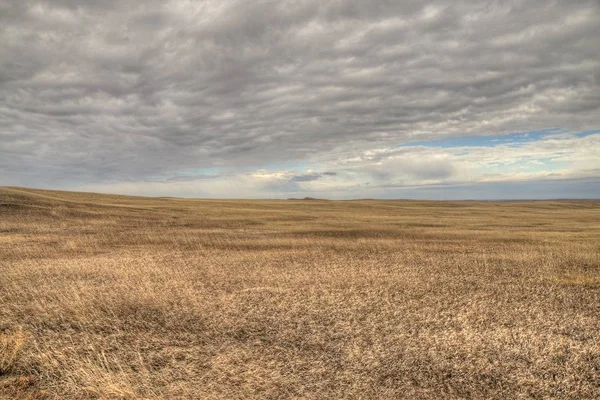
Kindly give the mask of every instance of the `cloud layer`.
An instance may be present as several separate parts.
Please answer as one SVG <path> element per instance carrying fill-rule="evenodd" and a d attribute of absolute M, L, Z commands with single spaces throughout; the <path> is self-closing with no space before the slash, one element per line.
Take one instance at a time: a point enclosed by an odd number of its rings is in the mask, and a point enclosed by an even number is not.
<path fill-rule="evenodd" d="M 526 1 L 499 2 L 343 1 L 78 1 L 0 2 L 0 184 L 60 187 L 144 187 L 146 192 L 159 183 L 164 190 L 203 181 L 191 195 L 254 196 L 254 192 L 239 186 L 240 180 L 249 179 L 248 187 L 262 187 L 266 194 L 318 191 L 361 194 L 356 187 L 451 183 L 499 180 L 540 179 L 556 173 L 563 177 L 597 176 L 599 166 L 590 152 L 599 151 L 598 139 L 576 137 L 556 139 L 566 152 L 558 164 L 549 141 L 516 149 L 471 150 L 466 154 L 405 144 L 474 135 L 496 136 L 515 132 L 554 128 L 569 134 L 600 128 L 600 4 L 596 1 L 530 3 Z M 552 163 L 523 169 L 505 167 L 515 160 L 528 160 L 553 159 Z M 490 159 L 500 165 L 494 173 Z M 225 188 L 237 181 L 237 190 Z"/>

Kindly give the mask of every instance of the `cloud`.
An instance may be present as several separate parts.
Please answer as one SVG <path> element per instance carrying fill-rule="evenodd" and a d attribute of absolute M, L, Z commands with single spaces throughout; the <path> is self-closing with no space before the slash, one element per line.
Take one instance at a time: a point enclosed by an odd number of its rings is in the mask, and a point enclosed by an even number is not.
<path fill-rule="evenodd" d="M 444 198 L 501 199 L 559 197 L 585 198 L 599 196 L 600 185 L 597 155 L 600 151 L 600 133 L 555 133 L 538 136 L 535 140 L 521 141 L 522 133 L 512 142 L 501 142 L 494 146 L 475 146 L 471 144 L 449 148 L 435 141 L 430 144 L 372 149 L 361 154 L 350 154 L 346 158 L 343 152 L 330 154 L 330 158 L 319 162 L 327 172 L 319 172 L 300 166 L 282 165 L 277 168 L 241 171 L 235 168 L 223 169 L 216 171 L 198 171 L 187 179 L 167 179 L 148 182 L 134 182 L 88 185 L 78 188 L 92 191 L 196 197 L 200 193 L 202 197 L 231 198 L 263 198 L 314 197 L 339 199 L 352 198 Z"/>
<path fill-rule="evenodd" d="M 488 162 L 468 161 L 445 151 L 430 159 L 422 149 L 394 150 L 400 144 L 472 135 L 495 135 L 557 127 L 569 132 L 598 129 L 600 112 L 599 7 L 598 1 L 548 2 L 534 5 L 526 1 L 498 2 L 454 1 L 323 1 L 239 0 L 205 1 L 57 1 L 3 2 L 0 9 L 0 184 L 63 187 L 154 181 L 158 175 L 174 181 L 196 181 L 182 170 L 224 167 L 230 175 L 259 180 L 248 172 L 291 161 L 304 163 L 316 171 L 335 171 L 338 175 L 286 170 L 284 178 L 270 178 L 287 190 L 323 189 L 334 182 L 350 190 L 357 181 L 376 184 L 462 180 L 465 171 L 489 180 Z M 558 160 L 582 171 L 600 167 L 586 158 L 576 162 Z M 201 181 L 215 185 L 231 178 L 221 176 Z M 342 161 L 364 156 L 361 165 L 351 165 Z M 372 159 L 363 155 L 387 148 Z M 484 159 L 484 152 L 473 150 L 470 155 Z M 210 193 L 211 189 L 203 186 L 197 194 Z M 237 190 L 253 192 L 242 184 Z"/>
<path fill-rule="evenodd" d="M 296 175 L 289 179 L 293 182 L 307 182 L 314 181 L 320 179 L 324 177 L 332 176 L 336 176 L 338 174 L 334 172 L 325 172 L 321 173 L 312 173 L 300 175 Z"/>
<path fill-rule="evenodd" d="M 555 133 L 538 136 L 535 140 L 523 141 L 521 135 L 517 136 L 514 141 L 502 141 L 492 146 L 493 141 L 484 142 L 479 145 L 466 144 L 462 146 L 446 147 L 446 143 L 437 141 L 409 146 L 376 148 L 358 154 L 351 149 L 341 149 L 328 161 L 322 161 L 325 167 L 335 169 L 340 176 L 350 172 L 355 180 L 383 184 L 404 185 L 464 183 L 545 179 L 549 177 L 568 179 L 598 176 L 599 164 L 597 155 L 600 150 L 600 133 L 588 134 Z"/>
<path fill-rule="evenodd" d="M 451 161 L 443 155 L 435 155 L 425 158 L 416 154 L 407 154 L 400 156 L 393 156 L 383 161 L 374 164 L 365 168 L 365 166 L 360 166 L 359 169 L 364 169 L 376 180 L 382 180 L 384 181 L 396 178 L 413 178 L 421 181 L 442 180 L 452 177 L 455 173 L 456 168 Z"/>

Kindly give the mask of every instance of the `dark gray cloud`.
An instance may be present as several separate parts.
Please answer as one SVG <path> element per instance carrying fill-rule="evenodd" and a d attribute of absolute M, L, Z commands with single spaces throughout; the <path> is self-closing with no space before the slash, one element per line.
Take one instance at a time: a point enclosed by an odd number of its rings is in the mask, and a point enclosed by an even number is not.
<path fill-rule="evenodd" d="M 364 150 L 374 146 L 470 134 L 497 134 L 554 127 L 575 131 L 600 127 L 600 7 L 598 1 L 491 1 L 368 1 L 241 1 L 20 1 L 0 0 L 0 184 L 63 186 L 86 183 L 150 180 L 159 175 L 185 182 L 179 170 L 214 167 L 249 168 L 290 161 L 325 160 L 340 144 Z M 409 174 L 427 179 L 453 175 L 452 167 L 442 162 L 394 165 Z M 322 176 L 307 174 L 293 177 L 288 185 L 317 180 Z M 372 174 L 387 174 L 382 168 Z"/>
<path fill-rule="evenodd" d="M 324 172 L 322 173 L 314 173 L 299 175 L 293 176 L 290 180 L 290 181 L 295 182 L 305 182 L 314 181 L 327 176 L 335 176 L 338 174 L 334 172 Z"/>

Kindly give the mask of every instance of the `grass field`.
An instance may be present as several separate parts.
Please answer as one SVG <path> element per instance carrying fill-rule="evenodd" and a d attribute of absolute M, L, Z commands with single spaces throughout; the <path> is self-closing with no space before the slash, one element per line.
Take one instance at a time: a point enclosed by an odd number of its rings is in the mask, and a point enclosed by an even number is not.
<path fill-rule="evenodd" d="M 132 197 L 0 187 L 0 398 L 58 398 L 330 399 L 547 398 L 600 399 L 600 201 L 486 202 L 348 201 L 295 200 L 231 201 Z"/>

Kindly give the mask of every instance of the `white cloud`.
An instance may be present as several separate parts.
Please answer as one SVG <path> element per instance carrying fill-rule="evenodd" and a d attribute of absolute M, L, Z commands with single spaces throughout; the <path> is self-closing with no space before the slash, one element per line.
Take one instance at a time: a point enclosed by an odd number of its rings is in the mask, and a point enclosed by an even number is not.
<path fill-rule="evenodd" d="M 77 189 L 138 194 L 153 194 L 226 198 L 247 198 L 308 196 L 334 198 L 359 198 L 385 194 L 392 189 L 464 185 L 495 183 L 542 182 L 546 181 L 592 179 L 600 177 L 600 163 L 597 156 L 600 152 L 600 134 L 578 137 L 572 134 L 553 134 L 536 141 L 508 143 L 491 147 L 472 146 L 445 148 L 420 146 L 393 148 L 382 148 L 365 151 L 361 157 L 334 159 L 342 153 L 333 154 L 330 160 L 321 160 L 320 164 L 310 164 L 318 169 L 276 169 L 241 172 L 230 169 L 214 175 L 188 175 L 180 181 L 120 183 L 105 185 L 87 185 Z"/>

